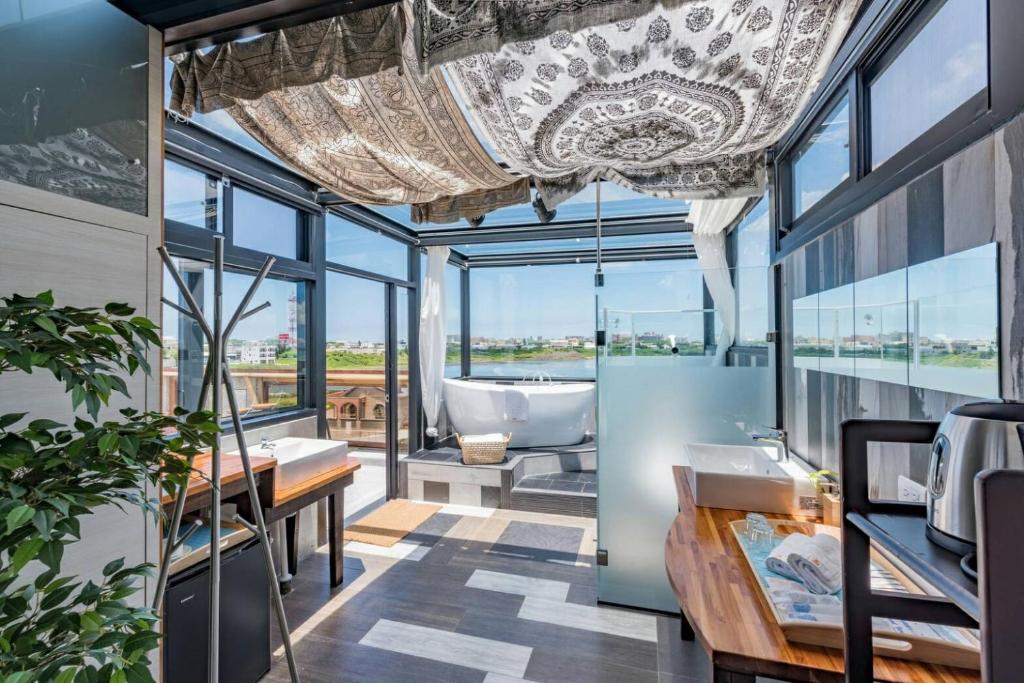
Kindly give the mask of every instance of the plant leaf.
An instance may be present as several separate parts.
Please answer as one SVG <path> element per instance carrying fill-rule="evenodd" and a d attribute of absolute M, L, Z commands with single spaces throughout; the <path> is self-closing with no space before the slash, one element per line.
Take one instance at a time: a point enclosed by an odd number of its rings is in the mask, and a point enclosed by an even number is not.
<path fill-rule="evenodd" d="M 9 534 L 32 519 L 35 511 L 31 506 L 22 504 L 16 507 L 7 514 L 6 521 L 6 533 Z"/>
<path fill-rule="evenodd" d="M 54 336 L 59 337 L 60 335 L 56 326 L 52 320 L 42 315 L 34 317 L 33 321 L 36 325 Z"/>
<path fill-rule="evenodd" d="M 0 415 L 0 428 L 5 428 L 16 423 L 25 417 L 29 413 L 13 413 Z"/>

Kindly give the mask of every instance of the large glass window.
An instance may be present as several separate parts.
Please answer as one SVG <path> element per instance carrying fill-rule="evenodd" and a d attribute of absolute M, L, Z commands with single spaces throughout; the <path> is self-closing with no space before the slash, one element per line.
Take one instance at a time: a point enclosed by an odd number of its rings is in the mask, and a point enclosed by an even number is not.
<path fill-rule="evenodd" d="M 766 346 L 770 305 L 772 301 L 773 291 L 770 285 L 770 240 L 768 199 L 766 195 L 748 214 L 736 229 L 735 236 L 736 243 L 735 284 L 737 299 L 737 325 L 736 344 L 742 346 Z"/>
<path fill-rule="evenodd" d="M 445 270 L 446 326 L 446 350 L 445 377 L 458 377 L 462 375 L 461 364 L 461 352 L 462 348 L 461 329 L 461 306 L 462 296 L 461 289 L 462 269 L 449 263 Z"/>
<path fill-rule="evenodd" d="M 239 322 L 227 344 L 226 357 L 234 379 L 235 395 L 244 418 L 301 406 L 305 374 L 306 304 L 304 283 L 267 277 L 256 292 L 252 307 L 269 301 L 270 307 Z M 197 323 L 167 306 L 163 307 L 163 392 L 161 409 L 168 413 L 178 406 L 192 410 L 196 409 L 209 349 Z M 176 259 L 176 264 L 191 292 L 207 316 L 213 316 L 213 270 L 209 263 Z M 253 281 L 253 274 L 227 271 L 224 275 L 223 311 L 230 316 Z M 185 303 L 169 272 L 164 271 L 163 295 L 185 308 Z M 223 403 L 223 417 L 229 415 L 226 399 Z"/>
<path fill-rule="evenodd" d="M 845 96 L 816 128 L 810 136 L 797 150 L 793 156 L 792 165 L 793 197 L 793 216 L 798 217 L 819 201 L 850 176 L 850 158 L 849 99 Z"/>
<path fill-rule="evenodd" d="M 409 249 L 406 244 L 386 236 L 373 229 L 366 228 L 334 214 L 328 214 L 326 225 L 326 260 L 339 264 L 404 280 L 408 278 L 408 267 Z"/>
<path fill-rule="evenodd" d="M 987 3 L 974 0 L 947 0 L 870 85 L 871 156 L 872 166 L 877 167 L 987 86 Z"/>
<path fill-rule="evenodd" d="M 64 0 L 23 2 L 0 1 L 0 168 L 0 180 L 7 181 L 141 215 L 148 213 L 148 104 L 149 59 L 148 28 L 104 0 Z"/>
<path fill-rule="evenodd" d="M 286 258 L 294 259 L 298 258 L 298 232 L 300 213 L 297 209 L 246 190 L 236 187 L 232 194 L 232 239 L 235 246 L 247 248 Z"/>
<path fill-rule="evenodd" d="M 164 175 L 164 216 L 166 220 L 195 227 L 220 231 L 222 227 L 222 217 L 221 213 L 222 199 L 221 184 L 218 179 L 203 172 L 169 160 L 165 162 Z"/>
<path fill-rule="evenodd" d="M 594 314 L 594 266 L 590 264 L 501 267 L 480 267 L 471 269 L 470 323 L 472 327 L 471 350 L 471 373 L 475 376 L 492 376 L 518 378 L 542 376 L 586 378 L 595 374 Z"/>

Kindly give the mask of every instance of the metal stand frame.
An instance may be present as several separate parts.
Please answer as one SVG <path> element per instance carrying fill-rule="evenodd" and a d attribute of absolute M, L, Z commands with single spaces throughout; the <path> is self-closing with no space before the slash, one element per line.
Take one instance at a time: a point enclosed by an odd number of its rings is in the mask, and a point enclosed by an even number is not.
<path fill-rule="evenodd" d="M 222 387 L 224 387 L 246 480 L 254 524 L 235 515 L 234 520 L 255 533 L 262 547 L 265 565 L 272 589 L 272 598 L 292 681 L 298 683 L 299 677 L 268 535 L 245 439 L 231 373 L 226 361 L 226 346 L 232 332 L 240 321 L 270 307 L 269 301 L 246 312 L 253 297 L 275 262 L 275 257 L 268 257 L 225 327 L 223 320 L 224 236 L 214 235 L 214 300 L 212 329 L 165 248 L 160 246 L 158 251 L 187 305 L 187 309 L 163 297 L 163 303 L 195 321 L 200 327 L 209 347 L 209 355 L 200 392 L 197 409 L 201 410 L 211 389 L 214 415 L 221 415 Z M 217 683 L 219 676 L 219 639 L 221 552 L 219 540 L 221 517 L 221 435 L 217 432 L 211 454 L 211 521 L 208 683 Z M 161 561 L 153 603 L 153 610 L 161 611 L 172 554 L 184 540 L 177 539 L 185 504 L 187 482 L 178 490 Z M 190 456 L 189 467 L 194 462 Z"/>

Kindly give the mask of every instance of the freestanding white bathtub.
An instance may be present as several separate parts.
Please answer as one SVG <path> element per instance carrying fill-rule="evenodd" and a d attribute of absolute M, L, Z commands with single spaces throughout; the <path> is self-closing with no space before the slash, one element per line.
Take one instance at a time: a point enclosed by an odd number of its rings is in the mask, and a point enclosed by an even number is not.
<path fill-rule="evenodd" d="M 595 386 L 591 383 L 555 383 L 523 382 L 512 385 L 483 381 L 444 379 L 444 400 L 448 415 L 456 431 L 466 435 L 499 433 L 512 433 L 510 447 L 519 448 L 575 445 L 584 440 L 588 426 L 593 424 L 595 405 Z M 528 416 L 525 421 L 507 420 L 505 391 L 513 389 L 526 395 L 528 404 Z"/>

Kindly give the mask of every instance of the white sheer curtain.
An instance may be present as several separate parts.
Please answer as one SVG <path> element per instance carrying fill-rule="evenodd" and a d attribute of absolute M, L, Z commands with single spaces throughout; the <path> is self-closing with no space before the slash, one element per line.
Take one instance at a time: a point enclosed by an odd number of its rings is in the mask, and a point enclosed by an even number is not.
<path fill-rule="evenodd" d="M 436 437 L 442 397 L 446 349 L 446 314 L 445 269 L 450 252 L 448 246 L 432 246 L 426 248 L 427 264 L 421 292 L 421 298 L 419 346 L 422 400 L 422 405 L 426 418 L 428 436 Z"/>
<path fill-rule="evenodd" d="M 724 365 L 727 351 L 734 341 L 736 328 L 736 297 L 726 253 L 726 237 L 728 229 L 743 210 L 750 198 L 746 197 L 691 201 L 689 220 L 694 225 L 693 238 L 698 263 L 715 306 L 722 320 L 722 330 L 717 340 L 714 365 Z"/>

